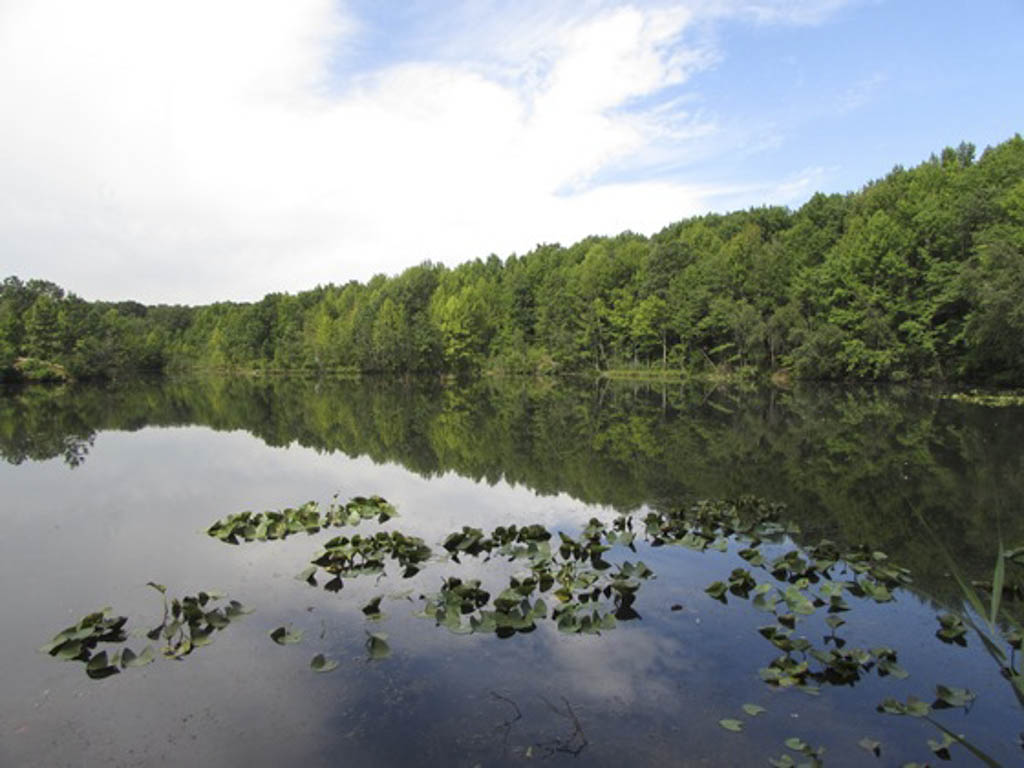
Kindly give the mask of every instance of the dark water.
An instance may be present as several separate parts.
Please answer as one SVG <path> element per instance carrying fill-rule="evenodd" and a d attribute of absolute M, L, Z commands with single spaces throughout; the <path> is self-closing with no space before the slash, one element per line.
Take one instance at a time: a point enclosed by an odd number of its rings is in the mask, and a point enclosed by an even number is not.
<path fill-rule="evenodd" d="M 783 754 L 788 736 L 825 748 L 827 766 L 937 762 L 927 743 L 942 734 L 925 720 L 878 713 L 874 707 L 886 697 L 934 699 L 936 683 L 968 688 L 978 696 L 970 708 L 938 711 L 933 717 L 1007 766 L 1021 763 L 1022 711 L 993 659 L 970 632 L 966 648 L 939 642 L 937 614 L 962 608 L 963 595 L 922 518 L 969 579 L 990 579 L 998 547 L 1024 545 L 1024 408 L 986 408 L 948 401 L 926 391 L 819 388 L 745 393 L 601 384 L 486 383 L 466 388 L 432 382 L 252 380 L 236 378 L 127 383 L 100 388 L 23 390 L 0 397 L 0 477 L 4 531 L 0 541 L 0 765 L 513 765 L 535 760 L 592 765 L 756 765 Z M 853 598 L 840 633 L 850 648 L 890 646 L 908 678 L 863 671 L 855 685 L 822 685 L 818 696 L 765 684 L 757 673 L 781 653 L 756 631 L 774 618 L 733 594 L 721 605 L 703 589 L 744 566 L 762 583 L 773 577 L 741 560 L 735 540 L 723 552 L 649 546 L 640 534 L 635 553 L 618 546 L 606 555 L 611 563 L 642 560 L 657 574 L 638 591 L 634 617 L 599 635 L 564 634 L 547 618 L 530 633 L 457 635 L 416 614 L 445 577 L 477 578 L 495 596 L 524 565 L 499 558 L 444 561 L 441 541 L 454 529 L 535 523 L 575 536 L 587 521 L 675 508 L 699 498 L 736 498 L 744 493 L 783 503 L 793 533 L 764 546 L 770 554 L 830 538 L 842 549 L 866 543 L 912 571 L 913 584 L 885 603 Z M 229 546 L 202 533 L 213 521 L 235 512 L 328 502 L 336 491 L 341 498 L 380 493 L 401 515 L 379 527 L 421 537 L 438 555 L 417 576 L 349 577 L 337 594 L 293 579 L 325 541 L 344 530 Z M 108 605 L 142 631 L 160 622 L 162 605 L 150 579 L 177 595 L 217 589 L 255 610 L 179 661 L 166 659 L 101 680 L 90 680 L 79 662 L 59 662 L 35 649 L 81 616 Z M 795 632 L 822 647 L 824 613 L 799 619 Z M 391 656 L 368 660 L 367 632 L 386 632 Z M 267 635 L 278 625 L 304 631 L 302 643 L 279 647 Z M 311 672 L 309 660 L 318 652 L 340 663 L 329 675 Z M 385 617 L 372 622 L 359 609 L 377 595 Z M 882 743 L 881 761 L 856 745 L 866 736 Z M 723 717 L 744 720 L 742 734 L 720 728 Z M 975 762 L 960 744 L 952 746 L 954 763 Z M 757 718 L 742 712 L 746 702 L 766 708 Z M 137 652 L 150 641 L 133 635 L 127 642 Z"/>

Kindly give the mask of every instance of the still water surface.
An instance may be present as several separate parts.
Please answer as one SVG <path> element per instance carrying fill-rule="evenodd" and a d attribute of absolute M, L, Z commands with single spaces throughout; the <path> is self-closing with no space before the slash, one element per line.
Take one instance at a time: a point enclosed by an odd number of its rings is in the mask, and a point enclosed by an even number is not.
<path fill-rule="evenodd" d="M 1024 545 L 1024 409 L 971 407 L 916 390 L 815 389 L 745 393 L 601 384 L 488 383 L 466 388 L 432 382 L 250 380 L 235 378 L 141 382 L 63 390 L 26 389 L 0 397 L 0 483 L 4 532 L 0 544 L 0 765 L 517 765 L 532 762 L 597 765 L 757 765 L 788 752 L 782 741 L 794 736 L 825 750 L 825 765 L 895 765 L 936 760 L 926 742 L 942 735 L 925 721 L 875 712 L 882 699 L 934 698 L 936 683 L 968 688 L 978 696 L 972 707 L 938 712 L 936 718 L 1008 766 L 1020 763 L 1021 708 L 975 636 L 964 649 L 936 639 L 937 615 L 963 600 L 917 511 L 970 578 L 989 579 L 999 543 Z M 818 696 L 765 684 L 757 673 L 780 654 L 756 629 L 772 618 L 734 594 L 717 603 L 703 589 L 744 566 L 761 582 L 773 580 L 737 556 L 744 545 L 732 540 L 724 552 L 649 546 L 639 533 L 635 553 L 618 546 L 605 555 L 612 564 L 641 560 L 656 573 L 638 590 L 633 617 L 598 635 L 565 634 L 546 618 L 530 633 L 457 635 L 416 614 L 445 577 L 477 578 L 495 596 L 524 565 L 499 558 L 442 559 L 444 536 L 461 528 L 537 523 L 575 537 L 587 521 L 675 508 L 701 498 L 735 498 L 746 493 L 784 504 L 793 535 L 765 545 L 768 555 L 828 538 L 844 548 L 866 543 L 912 571 L 913 584 L 885 603 L 853 598 L 841 634 L 850 647 L 890 646 L 908 678 L 865 671 L 855 685 L 823 685 Z M 381 525 L 365 522 L 355 531 L 397 530 L 422 538 L 438 555 L 417 576 L 349 577 L 335 594 L 294 579 L 324 542 L 347 529 L 230 546 L 203 533 L 212 522 L 235 512 L 328 503 L 336 492 L 340 499 L 379 493 L 395 505 L 400 516 Z M 81 663 L 57 661 L 35 649 L 85 614 L 108 605 L 143 632 L 161 621 L 162 602 L 147 581 L 164 583 L 173 596 L 218 589 L 254 610 L 180 661 L 166 659 L 101 680 L 89 680 Z M 818 615 L 800 618 L 795 630 L 819 647 L 829 630 Z M 367 632 L 386 633 L 390 657 L 368 659 Z M 304 632 L 301 644 L 279 646 L 267 634 L 279 625 Z M 315 653 L 340 662 L 337 670 L 319 675 L 308 666 Z M 378 595 L 384 616 L 369 620 L 360 608 Z M 881 761 L 856 744 L 866 736 L 881 742 Z M 744 721 L 741 734 L 719 727 L 725 717 Z M 953 746 L 954 763 L 974 762 L 961 746 Z M 741 709 L 748 702 L 766 708 L 754 718 Z M 131 636 L 136 653 L 150 641 Z"/>

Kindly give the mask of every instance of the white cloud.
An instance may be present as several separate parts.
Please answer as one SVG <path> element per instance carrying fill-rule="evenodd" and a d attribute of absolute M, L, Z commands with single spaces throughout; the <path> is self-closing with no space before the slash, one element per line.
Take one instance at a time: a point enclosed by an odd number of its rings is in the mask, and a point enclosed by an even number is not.
<path fill-rule="evenodd" d="M 651 230 L 707 207 L 711 189 L 661 180 L 594 184 L 594 175 L 691 135 L 713 133 L 715 118 L 660 104 L 644 109 L 631 108 L 635 100 L 655 97 L 715 61 L 716 51 L 682 39 L 704 8 L 585 7 L 585 12 L 522 12 L 494 59 L 454 43 L 474 30 L 455 30 L 446 56 L 399 63 L 349 76 L 335 70 L 367 32 L 357 19 L 326 0 L 303 0 L 290 3 L 106 0 L 91 3 L 33 0 L 0 7 L 0 94 L 8 117 L 0 128 L 0 272 L 51 278 L 88 297 L 194 302 L 223 298 L 256 298 L 265 293 L 398 271 L 427 257 L 452 264 L 489 253 L 523 252 L 539 242 L 571 242 L 588 234 Z M 767 19 L 784 13 L 776 3 L 732 7 L 731 13 Z"/>

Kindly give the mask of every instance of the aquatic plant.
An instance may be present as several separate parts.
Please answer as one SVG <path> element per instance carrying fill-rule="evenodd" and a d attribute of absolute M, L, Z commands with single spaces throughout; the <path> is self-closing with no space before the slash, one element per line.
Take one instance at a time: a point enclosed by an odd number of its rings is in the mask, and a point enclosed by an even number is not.
<path fill-rule="evenodd" d="M 704 588 L 709 597 L 722 603 L 745 600 L 772 619 L 756 630 L 777 652 L 756 673 L 770 689 L 792 689 L 816 696 L 824 686 L 852 686 L 868 675 L 897 679 L 908 677 L 896 649 L 882 643 L 854 648 L 841 633 L 858 601 L 888 604 L 911 582 L 911 574 L 879 550 L 863 546 L 842 549 L 829 539 L 803 548 L 793 541 L 798 529 L 784 521 L 782 506 L 752 497 L 730 501 L 702 501 L 675 508 L 618 517 L 607 523 L 593 518 L 574 535 L 536 525 L 498 527 L 489 532 L 468 525 L 443 537 L 438 553 L 420 538 L 394 530 L 330 538 L 298 578 L 313 584 L 320 569 L 331 576 L 323 588 L 340 592 L 343 577 L 384 576 L 393 562 L 404 579 L 417 574 L 431 562 L 437 567 L 470 559 L 518 568 L 498 591 L 485 588 L 481 579 L 445 574 L 436 593 L 421 594 L 419 615 L 454 634 L 488 633 L 507 639 L 535 631 L 541 622 L 551 622 L 560 633 L 598 635 L 639 616 L 634 607 L 639 591 L 655 574 L 643 561 L 615 556 L 636 551 L 638 542 L 653 547 L 680 547 L 703 553 L 733 551 L 745 564 Z M 1008 566 L 1024 565 L 1024 548 L 1001 549 L 990 582 L 968 584 L 950 557 L 949 568 L 964 592 L 966 608 L 938 613 L 937 639 L 962 646 L 977 636 L 1024 704 L 1024 688 L 1014 654 L 1021 647 L 1022 628 L 1004 611 L 1004 594 L 1015 596 L 1022 585 L 1006 574 Z M 280 513 L 232 516 L 211 526 L 212 535 L 225 540 L 282 539 L 295 532 L 315 533 L 330 526 L 356 524 L 374 517 L 380 524 L 393 517 L 393 507 L 381 497 L 358 497 L 323 516 L 310 504 Z M 57 658 L 83 661 L 90 677 L 99 678 L 154 661 L 152 645 L 137 655 L 130 649 L 99 649 L 101 644 L 121 645 L 127 638 L 126 619 L 106 610 L 89 615 L 57 635 L 42 649 Z M 163 620 L 147 634 L 153 640 L 164 638 L 164 656 L 181 659 L 203 646 L 246 610 L 236 601 L 217 606 L 223 595 L 207 591 L 168 601 L 164 586 L 149 582 L 164 598 Z M 997 763 L 980 748 L 935 717 L 942 709 L 970 709 L 976 696 L 969 689 L 939 683 L 931 699 L 886 697 L 876 708 L 882 714 L 922 719 L 940 731 L 941 739 L 928 741 L 932 754 L 945 760 L 955 744 L 990 766 Z M 793 736 L 784 742 L 789 752 L 768 760 L 774 766 L 821 766 L 824 750 Z M 367 631 L 364 645 L 368 661 L 386 660 L 393 653 L 385 633 Z M 746 702 L 741 717 L 723 717 L 717 722 L 726 731 L 743 734 L 745 720 L 765 713 L 765 706 Z M 301 643 L 304 630 L 280 625 L 267 633 L 274 643 L 284 646 Z M 377 594 L 359 608 L 368 621 L 382 621 L 384 594 Z M 819 643 L 798 632 L 802 622 L 821 622 L 828 630 Z M 313 672 L 331 672 L 339 664 L 318 652 L 308 665 Z M 881 743 L 866 736 L 859 745 L 878 757 Z M 571 739 L 562 744 L 571 751 L 580 745 Z M 566 701 L 566 716 L 579 724 Z"/>
<path fill-rule="evenodd" d="M 316 502 L 310 501 L 298 507 L 255 513 L 248 511 L 233 514 L 215 522 L 205 531 L 208 535 L 230 544 L 237 544 L 240 539 L 247 542 L 285 539 L 292 534 L 304 532 L 311 535 L 330 527 L 357 526 L 361 521 L 372 520 L 382 523 L 397 515 L 395 508 L 380 496 L 375 495 L 370 497 L 356 496 L 343 505 L 333 501 L 322 514 Z"/>
<path fill-rule="evenodd" d="M 87 615 L 75 624 L 61 631 L 39 650 L 60 660 L 84 662 L 89 678 L 100 679 L 116 674 L 122 669 L 145 666 L 156 659 L 156 650 L 149 644 L 138 654 L 125 644 L 129 636 L 127 616 L 114 616 L 110 607 Z M 166 586 L 150 581 L 147 585 L 159 592 L 163 600 L 163 615 L 160 623 L 144 634 L 151 641 L 163 640 L 162 654 L 168 658 L 181 659 L 197 649 L 212 643 L 214 633 L 224 629 L 240 617 L 250 612 L 238 601 L 232 600 L 221 606 L 213 605 L 226 597 L 214 591 L 201 591 L 196 594 L 168 600 Z M 99 650 L 100 644 L 122 647 Z"/>

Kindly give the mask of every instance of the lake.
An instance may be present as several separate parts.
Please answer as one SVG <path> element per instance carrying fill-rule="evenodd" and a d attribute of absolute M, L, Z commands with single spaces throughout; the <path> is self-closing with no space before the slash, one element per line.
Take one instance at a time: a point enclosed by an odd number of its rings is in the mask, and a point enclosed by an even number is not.
<path fill-rule="evenodd" d="M 927 388 L 806 387 L 750 390 L 582 381 L 484 381 L 468 386 L 431 380 L 206 377 L 11 391 L 0 397 L 0 473 L 5 531 L 0 541 L 0 765 L 25 766 L 236 764 L 496 766 L 530 763 L 605 765 L 790 765 L 820 759 L 830 767 L 934 762 L 948 754 L 956 764 L 979 762 L 962 743 L 943 748 L 943 726 L 1004 766 L 1021 763 L 1022 708 L 995 655 L 1010 648 L 1001 637 L 1021 615 L 1018 564 L 1008 561 L 993 651 L 965 624 L 965 592 L 957 580 L 991 582 L 999 551 L 1024 545 L 1024 407 L 993 408 L 952 401 Z M 211 525 L 238 513 L 298 508 L 280 524 L 264 515 L 208 535 Z M 153 663 L 112 667 L 114 652 L 153 650 Z M 79 619 L 109 605 L 108 623 Z M 989 590 L 976 588 L 988 611 Z"/>

